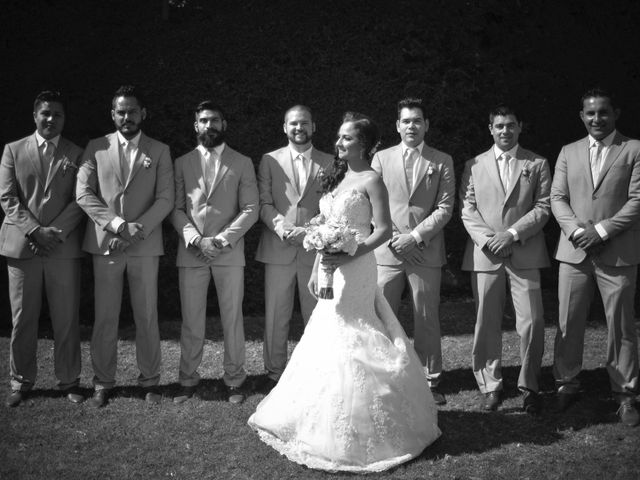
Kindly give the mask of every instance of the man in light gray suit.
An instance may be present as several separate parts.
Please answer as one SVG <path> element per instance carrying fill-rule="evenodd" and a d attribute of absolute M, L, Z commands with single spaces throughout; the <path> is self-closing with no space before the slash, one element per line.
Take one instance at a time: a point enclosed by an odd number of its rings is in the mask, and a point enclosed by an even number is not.
<path fill-rule="evenodd" d="M 472 285 L 477 314 L 472 355 L 472 367 L 480 390 L 484 395 L 481 406 L 487 410 L 496 410 L 500 404 L 503 385 L 501 368 L 502 342 L 501 326 L 508 282 L 516 316 L 516 330 L 520 337 L 520 353 L 522 364 L 517 385 L 523 393 L 523 410 L 532 414 L 539 413 L 542 404 L 539 392 L 539 381 L 544 345 L 544 322 L 539 269 L 550 265 L 542 230 L 550 215 L 549 197 L 551 176 L 547 161 L 540 156 L 518 145 L 521 124 L 514 110 L 502 104 L 489 114 L 489 130 L 495 142 L 490 149 L 467 162 L 462 179 L 460 193 L 462 221 L 469 235 L 461 269 L 471 271 Z"/>
<path fill-rule="evenodd" d="M 580 115 L 588 133 L 587 137 L 563 147 L 557 161 L 551 191 L 551 209 L 561 228 L 561 234 L 554 257 L 560 261 L 558 286 L 559 308 L 559 325 L 556 337 L 554 357 L 554 374 L 558 390 L 558 411 L 564 411 L 575 401 L 580 386 L 577 377 L 581 369 L 586 321 L 596 287 L 602 297 L 609 333 L 607 343 L 607 360 L 606 365 L 611 387 L 620 405 L 618 415 L 622 423 L 631 426 L 639 425 L 640 417 L 634 403 L 639 387 L 637 334 L 634 316 L 634 298 L 636 289 L 637 269 L 640 258 L 640 141 L 628 138 L 616 131 L 616 121 L 620 113 L 611 94 L 601 89 L 593 89 L 583 94 Z"/>
<path fill-rule="evenodd" d="M 34 385 L 37 368 L 37 337 L 42 295 L 46 292 L 54 334 L 54 365 L 59 387 L 74 404 L 85 400 L 78 388 L 81 364 L 80 359 L 79 320 L 81 243 L 83 213 L 74 200 L 75 178 L 82 150 L 61 136 L 64 125 L 65 111 L 63 98 L 58 92 L 44 91 L 35 98 L 33 116 L 36 127 L 35 133 L 5 146 L 0 165 L 0 204 L 6 214 L 0 230 L 0 254 L 7 258 L 9 286 L 13 326 L 10 347 L 11 392 L 6 402 L 11 408 L 19 405 Z"/>
<path fill-rule="evenodd" d="M 174 399 L 174 403 L 183 403 L 195 394 L 200 377 L 197 371 L 203 356 L 208 285 L 213 277 L 217 293 L 224 338 L 223 380 L 227 388 L 229 403 L 238 404 L 245 400 L 241 387 L 247 376 L 244 366 L 245 358 L 245 343 L 242 308 L 244 292 L 244 235 L 258 219 L 258 192 L 254 169 L 251 159 L 230 148 L 225 142 L 227 123 L 222 107 L 205 100 L 196 107 L 194 127 L 199 143 L 196 149 L 178 158 L 174 164 L 176 200 L 171 220 L 180 237 L 177 258 L 182 315 L 181 352 L 179 379 L 182 389 Z"/>
<path fill-rule="evenodd" d="M 321 195 L 320 172 L 330 167 L 333 157 L 312 147 L 312 138 L 316 128 L 310 108 L 302 105 L 292 106 L 285 114 L 283 129 L 288 139 L 288 145 L 264 155 L 261 160 L 258 172 L 258 184 L 260 196 L 260 218 L 264 224 L 255 259 L 265 264 L 265 327 L 263 353 L 267 379 L 264 388 L 269 391 L 277 382 L 285 367 L 287 359 L 287 341 L 294 300 L 296 285 L 305 326 L 317 301 L 307 289 L 316 254 L 305 250 L 302 244 L 305 234 L 304 225 L 319 212 L 319 200 Z"/>
<path fill-rule="evenodd" d="M 90 141 L 83 155 L 82 165 L 79 170 L 76 191 L 77 202 L 89 217 L 83 244 L 84 250 L 92 254 L 95 286 L 95 321 L 92 334 L 91 349 L 95 391 L 90 402 L 96 408 L 106 405 L 111 390 L 115 383 L 119 315 L 125 271 L 128 279 L 133 314 L 136 327 L 136 354 L 140 374 L 138 382 L 148 403 L 159 403 L 162 397 L 158 389 L 161 358 L 157 305 L 157 283 L 159 256 L 163 254 L 162 221 L 172 210 L 174 199 L 173 175 L 169 147 L 141 132 L 141 125 L 146 116 L 146 109 L 140 93 L 133 86 L 122 86 L 114 94 L 111 113 L 117 132 Z"/>
<path fill-rule="evenodd" d="M 391 307 L 397 315 L 406 280 L 412 292 L 414 323 L 414 346 L 423 365 L 436 403 L 441 405 L 447 402 L 439 387 L 442 370 L 442 359 L 439 314 L 441 270 L 446 261 L 443 229 L 452 216 L 455 191 L 455 181 L 452 157 L 425 144 L 423 139 L 430 125 L 421 99 L 407 98 L 398 103 L 396 128 L 402 139 L 400 144 L 376 153 L 372 161 L 372 168 L 380 174 L 388 190 L 391 214 L 393 221 L 393 238 L 388 244 L 384 244 L 375 250 L 378 267 L 378 283 Z"/>

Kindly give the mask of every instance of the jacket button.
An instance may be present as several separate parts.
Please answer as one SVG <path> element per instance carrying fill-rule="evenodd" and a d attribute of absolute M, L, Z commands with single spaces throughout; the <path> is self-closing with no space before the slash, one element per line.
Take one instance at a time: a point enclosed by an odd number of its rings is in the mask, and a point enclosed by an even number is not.
<path fill-rule="evenodd" d="M 593 194 L 595 195 L 592 195 L 592 198 L 593 200 L 597 199 L 597 195 Z"/>

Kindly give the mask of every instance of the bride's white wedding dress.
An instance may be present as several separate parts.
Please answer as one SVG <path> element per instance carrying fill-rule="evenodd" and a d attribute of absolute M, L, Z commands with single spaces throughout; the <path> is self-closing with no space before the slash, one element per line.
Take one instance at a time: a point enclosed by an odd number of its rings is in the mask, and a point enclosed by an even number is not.
<path fill-rule="evenodd" d="M 290 360 L 276 387 L 261 402 L 247 423 L 259 433 L 263 441 L 291 460 L 312 468 L 333 471 L 373 472 L 387 469 L 416 457 L 441 434 L 437 424 L 437 411 L 421 364 L 411 344 L 376 284 L 377 273 L 374 253 L 369 253 L 349 261 L 334 272 L 334 299 L 328 300 L 320 299 Z M 325 217 L 345 221 L 358 231 L 361 241 L 369 235 L 371 226 L 371 206 L 366 196 L 354 190 L 341 192 L 334 197 L 328 194 L 320 200 L 320 210 Z"/>

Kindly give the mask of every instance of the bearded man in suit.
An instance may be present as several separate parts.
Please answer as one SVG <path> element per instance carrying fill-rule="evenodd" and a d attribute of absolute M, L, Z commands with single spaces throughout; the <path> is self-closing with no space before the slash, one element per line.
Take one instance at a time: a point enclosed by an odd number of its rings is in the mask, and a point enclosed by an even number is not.
<path fill-rule="evenodd" d="M 388 190 L 391 214 L 393 221 L 393 239 L 374 250 L 378 266 L 378 283 L 391 307 L 397 316 L 405 284 L 408 280 L 412 296 L 414 324 L 414 346 L 422 363 L 436 403 L 441 405 L 447 402 L 439 386 L 442 369 L 442 359 L 439 314 L 441 270 L 446 261 L 443 229 L 452 216 L 455 191 L 455 181 L 452 157 L 425 144 L 424 140 L 429 124 L 422 99 L 408 98 L 398 102 L 396 128 L 402 139 L 400 144 L 376 153 L 372 161 L 372 168 L 380 174 Z"/>
<path fill-rule="evenodd" d="M 64 100 L 58 92 L 42 91 L 35 99 L 33 113 L 36 129 L 35 133 L 5 146 L 0 165 L 0 204 L 5 214 L 0 233 L 0 254 L 7 257 L 9 286 L 13 327 L 10 346 L 11 392 L 6 401 L 8 406 L 15 407 L 24 400 L 36 381 L 37 359 L 37 336 L 43 290 L 46 294 L 54 333 L 54 365 L 59 387 L 74 404 L 85 400 L 78 388 L 81 365 L 79 331 L 80 265 L 82 255 L 81 244 L 81 225 L 85 215 L 74 200 L 75 178 L 82 150 L 61 136 L 65 119 Z"/>
<path fill-rule="evenodd" d="M 241 387 L 247 376 L 244 366 L 245 358 L 245 343 L 242 306 L 244 291 L 244 235 L 258 219 L 259 200 L 254 167 L 251 159 L 230 148 L 225 141 L 227 123 L 222 107 L 206 100 L 196 107 L 194 125 L 199 145 L 192 151 L 177 159 L 174 166 L 176 198 L 172 218 L 172 222 L 180 237 L 177 260 L 182 311 L 181 352 L 179 379 L 182 389 L 174 399 L 175 404 L 185 402 L 195 394 L 200 377 L 197 370 L 203 357 L 208 285 L 212 276 L 217 293 L 224 338 L 223 380 L 227 388 L 229 403 L 241 404 L 245 396 Z"/>
<path fill-rule="evenodd" d="M 288 145 L 264 155 L 261 160 L 258 172 L 258 184 L 260 196 L 260 218 L 264 224 L 255 259 L 265 264 L 265 328 L 263 354 L 267 377 L 265 389 L 270 390 L 277 382 L 285 367 L 287 359 L 287 341 L 297 283 L 302 316 L 305 326 L 317 301 L 306 288 L 315 261 L 315 252 L 307 252 L 302 245 L 305 234 L 304 225 L 319 212 L 319 201 L 321 194 L 319 173 L 330 166 L 333 159 L 331 155 L 322 152 L 313 147 L 312 138 L 316 128 L 310 109 L 302 104 L 291 107 L 285 114 L 283 128 L 288 140 Z"/>
<path fill-rule="evenodd" d="M 555 256 L 560 261 L 558 286 L 559 308 L 559 325 L 556 337 L 554 356 L 554 374 L 558 391 L 558 411 L 564 411 L 575 401 L 580 387 L 577 377 L 581 369 L 586 321 L 596 287 L 602 297 L 608 330 L 606 369 L 609 375 L 611 388 L 619 403 L 618 416 L 623 424 L 634 426 L 640 424 L 640 416 L 634 404 L 635 396 L 638 392 L 638 352 L 634 308 L 638 262 L 640 258 L 640 141 L 627 138 L 615 129 L 620 112 L 611 93 L 598 89 L 591 89 L 583 95 L 580 116 L 588 133 L 587 137 L 563 147 L 557 161 L 551 191 L 551 209 L 561 228 L 561 232 Z"/>
<path fill-rule="evenodd" d="M 522 363 L 517 387 L 523 392 L 523 410 L 532 414 L 539 413 L 542 405 L 539 389 L 539 379 L 544 348 L 544 322 L 539 269 L 550 265 L 542 230 L 550 215 L 549 199 L 551 176 L 547 161 L 540 156 L 519 146 L 518 142 L 522 127 L 515 111 L 508 106 L 502 105 L 491 111 L 489 129 L 494 141 L 491 149 L 466 162 L 460 189 L 461 217 L 469 235 L 461 269 L 471 271 L 472 287 L 477 312 L 471 365 L 480 390 L 484 395 L 481 406 L 486 410 L 496 410 L 500 404 L 503 382 L 501 369 L 502 337 L 501 326 L 508 282 L 516 316 L 516 330 L 520 337 L 520 352 Z"/>
<path fill-rule="evenodd" d="M 91 355 L 94 374 L 93 382 L 95 390 L 90 402 L 95 408 L 106 405 L 110 391 L 114 387 L 117 361 L 118 327 L 125 271 L 127 276 L 136 331 L 136 352 L 139 371 L 138 383 L 143 389 L 146 403 L 159 403 L 162 399 L 157 386 L 159 382 L 161 357 L 157 305 L 157 284 L 159 256 L 163 254 L 162 220 L 171 212 L 174 200 L 173 174 L 169 147 L 145 135 L 140 128 L 147 114 L 144 101 L 139 91 L 131 86 L 122 86 L 114 93 L 111 113 L 117 132 L 90 141 L 83 155 L 83 160 L 79 171 L 76 192 L 77 202 L 89 217 L 83 245 L 84 250 L 92 254 L 95 286 L 95 320 L 91 343 Z"/>

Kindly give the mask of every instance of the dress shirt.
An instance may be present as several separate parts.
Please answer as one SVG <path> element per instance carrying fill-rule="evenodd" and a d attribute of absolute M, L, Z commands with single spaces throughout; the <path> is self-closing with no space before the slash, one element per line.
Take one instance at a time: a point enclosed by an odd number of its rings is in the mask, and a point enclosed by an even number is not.
<path fill-rule="evenodd" d="M 422 152 L 425 144 L 423 140 L 417 147 L 410 147 L 402 143 L 401 145 L 403 162 L 408 154 L 408 150 L 412 149 L 417 150 L 418 154 L 414 163 L 413 168 L 413 173 L 412 177 L 411 186 L 415 185 L 416 181 L 417 181 L 416 177 L 417 171 L 416 164 L 422 155 Z M 413 229 L 410 233 L 413 237 L 418 245 L 422 245 L 423 241 L 419 233 L 414 230 Z"/>
<path fill-rule="evenodd" d="M 505 194 L 506 192 L 509 178 L 506 182 L 503 176 L 504 169 L 503 167 L 504 159 L 503 155 L 507 153 L 510 157 L 509 162 L 515 162 L 517 149 L 520 148 L 518 144 L 515 145 L 510 149 L 506 151 L 501 150 L 498 146 L 494 144 L 494 154 L 498 165 L 498 169 L 502 183 L 505 188 Z M 519 237 L 517 231 L 511 227 L 506 230 L 513 235 L 514 241 L 518 241 Z M 511 174 L 513 168 L 513 164 L 511 164 L 508 170 L 509 174 Z"/>
<path fill-rule="evenodd" d="M 119 145 L 119 151 L 121 156 L 123 156 L 128 163 L 128 172 L 131 172 L 136 157 L 138 153 L 138 146 L 141 136 L 140 130 L 132 139 L 128 140 L 117 130 L 117 137 Z M 110 223 L 109 230 L 116 234 L 120 226 L 126 222 L 123 218 L 116 216 Z M 130 148 L 128 159 L 126 153 L 128 144 Z M 126 184 L 127 179 L 123 179 Z"/>
<path fill-rule="evenodd" d="M 44 139 L 37 131 L 35 133 L 38 151 L 44 166 L 44 153 L 47 141 L 51 142 L 54 146 L 54 150 L 50 160 L 49 165 L 47 165 L 47 172 L 42 171 L 45 175 L 45 183 L 48 176 L 48 172 L 60 140 L 60 134 L 49 140 Z M 30 236 L 36 230 L 41 226 L 38 225 L 29 231 L 26 236 Z"/>
<path fill-rule="evenodd" d="M 600 141 L 602 145 L 602 150 L 600 156 L 599 168 L 597 173 L 599 175 L 608 153 L 611 147 L 612 143 L 617 132 L 614 128 L 614 131 L 606 137 Z M 608 238 L 608 233 L 601 223 L 596 223 L 594 227 L 601 238 L 605 242 Z M 588 136 L 589 148 L 589 153 L 591 157 L 591 149 L 595 148 L 596 139 L 590 135 Z M 585 228 L 579 227 L 568 237 L 572 240 L 576 234 L 577 235 L 583 232 Z"/>
<path fill-rule="evenodd" d="M 311 160 L 311 147 L 303 152 L 298 152 L 290 145 L 289 147 L 293 166 L 296 177 L 297 186 L 300 194 L 304 193 L 309 172 L 309 167 Z M 302 154 L 303 159 L 299 158 Z"/>

